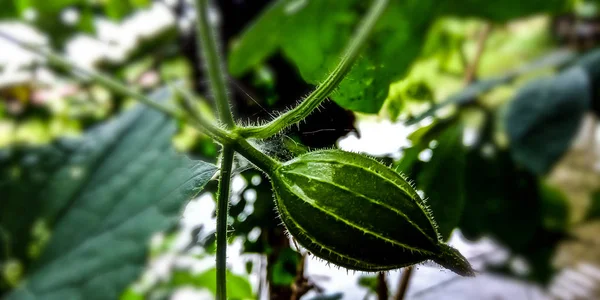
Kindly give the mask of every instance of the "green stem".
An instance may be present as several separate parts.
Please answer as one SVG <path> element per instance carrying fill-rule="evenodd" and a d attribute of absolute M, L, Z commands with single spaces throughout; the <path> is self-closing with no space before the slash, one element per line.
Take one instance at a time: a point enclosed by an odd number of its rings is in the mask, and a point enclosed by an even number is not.
<path fill-rule="evenodd" d="M 216 231 L 216 248 L 217 290 L 216 295 L 218 300 L 227 300 L 226 281 L 226 275 L 227 269 L 226 265 L 227 251 L 227 225 L 230 189 L 231 175 L 233 163 L 234 149 L 228 145 L 223 145 L 222 151 L 221 162 L 220 178 L 217 191 L 217 205 L 216 216 L 217 220 Z"/>
<path fill-rule="evenodd" d="M 237 152 L 247 159 L 259 169 L 270 175 L 272 174 L 275 169 L 281 165 L 281 162 L 274 159 L 265 154 L 249 143 L 245 138 L 234 132 L 230 132 L 216 126 L 215 125 L 205 121 L 193 119 L 190 124 L 199 130 L 205 133 L 218 142 L 223 145 L 230 145 Z"/>
<path fill-rule="evenodd" d="M 175 85 L 172 86 L 175 93 L 176 99 L 185 107 L 190 119 L 187 119 L 192 126 L 203 132 L 215 140 L 223 145 L 231 145 L 239 153 L 251 162 L 258 168 L 269 174 L 271 174 L 273 170 L 281 164 L 281 163 L 264 154 L 249 143 L 242 137 L 236 133 L 225 130 L 207 121 L 195 111 L 191 107 L 192 95 L 183 89 Z"/>
<path fill-rule="evenodd" d="M 276 134 L 282 130 L 304 119 L 325 100 L 327 96 L 333 92 L 351 69 L 358 57 L 361 49 L 364 45 L 375 25 L 387 6 L 389 0 L 375 0 L 361 24 L 346 47 L 343 57 L 336 67 L 327 77 L 306 99 L 293 109 L 284 113 L 277 118 L 264 125 L 241 128 L 237 130 L 243 137 L 263 138 L 267 138 Z"/>
<path fill-rule="evenodd" d="M 76 76 L 80 77 L 88 77 L 112 91 L 120 95 L 133 98 L 150 107 L 177 119 L 181 119 L 184 115 L 178 111 L 162 105 L 152 100 L 146 96 L 133 90 L 119 82 L 104 74 L 83 68 L 57 54 L 53 53 L 52 51 L 43 49 L 39 46 L 20 41 L 5 33 L 0 32 L 0 37 L 5 39 L 29 51 L 37 54 L 47 59 L 48 63 L 66 70 Z"/>
<path fill-rule="evenodd" d="M 208 76 L 212 93 L 213 93 L 216 103 L 220 121 L 224 123 L 227 128 L 235 128 L 235 123 L 231 112 L 229 98 L 227 91 L 225 73 L 222 62 L 219 55 L 216 37 L 216 30 L 209 23 L 208 0 L 196 0 L 196 11 L 198 19 L 197 26 L 197 34 L 198 48 L 201 49 L 201 57 L 204 61 L 206 72 Z"/>
<path fill-rule="evenodd" d="M 277 167 L 281 165 L 281 162 L 277 161 L 270 157 L 266 155 L 246 141 L 244 137 L 238 136 L 237 137 L 233 145 L 236 151 L 246 158 L 258 168 L 266 173 L 270 176 Z"/>

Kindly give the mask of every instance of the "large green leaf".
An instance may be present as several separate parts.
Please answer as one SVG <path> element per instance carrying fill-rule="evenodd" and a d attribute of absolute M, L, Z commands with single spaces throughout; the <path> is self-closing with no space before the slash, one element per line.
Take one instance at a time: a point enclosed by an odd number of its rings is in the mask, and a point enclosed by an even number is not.
<path fill-rule="evenodd" d="M 137 107 L 90 131 L 81 139 L 57 142 L 42 149 L 6 155 L 20 157 L 16 164 L 2 164 L 0 224 L 10 236 L 8 247 L 23 260 L 36 260 L 28 270 L 26 280 L 6 299 L 116 299 L 128 284 L 136 279 L 145 264 L 148 242 L 151 235 L 176 224 L 183 204 L 197 193 L 210 179 L 217 169 L 211 164 L 191 161 L 171 148 L 171 138 L 175 128 L 174 121 L 162 114 L 143 107 Z M 27 253 L 33 225 L 41 222 L 51 229 L 51 237 L 37 260 Z M 153 96 L 157 99 L 164 99 L 170 96 L 165 90 Z"/>
<path fill-rule="evenodd" d="M 544 78 L 529 83 L 516 94 L 515 99 L 510 102 L 505 118 L 505 127 L 511 144 L 510 149 L 515 160 L 537 174 L 543 174 L 547 172 L 569 147 L 579 128 L 584 114 L 590 107 L 591 99 L 591 87 L 589 77 L 582 68 L 575 66 L 552 78 Z"/>
<path fill-rule="evenodd" d="M 452 231 L 458 224 L 461 217 L 465 201 L 464 195 L 465 153 L 465 148 L 463 145 L 463 126 L 457 121 L 438 135 L 437 140 L 438 146 L 433 150 L 433 154 L 429 162 L 425 163 L 418 175 L 417 180 L 417 188 L 422 189 L 428 199 L 428 204 L 432 211 L 435 219 L 439 227 L 439 231 L 443 238 L 447 239 Z"/>
<path fill-rule="evenodd" d="M 296 65 L 303 78 L 310 83 L 318 85 L 339 61 L 344 47 L 349 40 L 365 9 L 365 4 L 357 1 L 328 1 L 309 1 L 304 3 L 297 1 L 279 1 L 267 9 L 260 18 L 250 26 L 234 44 L 229 56 L 229 71 L 236 76 L 240 76 L 262 62 L 276 50 L 281 49 L 286 57 Z M 376 27 L 359 60 L 342 83 L 332 99 L 345 108 L 360 112 L 371 113 L 378 112 L 388 94 L 389 84 L 402 76 L 420 51 L 433 7 L 432 1 L 392 1 Z"/>

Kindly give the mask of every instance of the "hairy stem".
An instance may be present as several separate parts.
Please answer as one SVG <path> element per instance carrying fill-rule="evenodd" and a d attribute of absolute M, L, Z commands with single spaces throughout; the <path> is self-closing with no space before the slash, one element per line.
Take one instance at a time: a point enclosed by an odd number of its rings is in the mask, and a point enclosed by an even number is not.
<path fill-rule="evenodd" d="M 186 108 L 185 110 L 189 116 L 188 120 L 192 126 L 205 133 L 218 142 L 224 145 L 230 145 L 239 153 L 251 162 L 258 168 L 269 174 L 281 163 L 261 152 L 236 133 L 221 128 L 205 120 L 194 110 L 190 107 L 192 104 L 192 96 L 190 93 L 179 87 L 174 85 L 172 87 L 175 91 L 178 102 Z"/>
<path fill-rule="evenodd" d="M 96 71 L 86 69 L 77 65 L 57 54 L 56 54 L 49 50 L 44 49 L 39 46 L 20 41 L 17 39 L 3 32 L 0 32 L 0 37 L 1 37 L 29 51 L 37 54 L 45 58 L 48 62 L 50 64 L 65 70 L 82 79 L 88 78 L 104 86 L 115 93 L 124 96 L 134 98 L 144 104 L 154 109 L 177 119 L 181 119 L 183 115 L 178 111 L 165 106 L 154 101 L 146 96 L 131 89 L 107 75 Z"/>
<path fill-rule="evenodd" d="M 231 175 L 233 163 L 234 149 L 228 145 L 223 145 L 221 153 L 221 161 L 220 178 L 217 191 L 217 205 L 216 216 L 217 220 L 216 231 L 216 264 L 217 290 L 216 295 L 218 300 L 227 300 L 226 281 L 226 275 L 227 269 L 226 265 L 227 251 L 227 225 L 229 201 Z"/>
<path fill-rule="evenodd" d="M 201 51 L 201 57 L 204 62 L 207 75 L 208 75 L 211 91 L 215 99 L 220 121 L 228 128 L 234 128 L 235 124 L 230 107 L 229 97 L 227 91 L 225 72 L 223 68 L 223 64 L 219 55 L 218 46 L 216 36 L 217 36 L 215 28 L 210 24 L 209 17 L 208 4 L 209 0 L 196 0 L 196 11 L 198 19 L 197 24 L 197 35 L 198 47 Z"/>
<path fill-rule="evenodd" d="M 361 24 L 346 47 L 343 57 L 336 67 L 327 77 L 306 99 L 293 109 L 284 113 L 277 118 L 264 125 L 241 128 L 237 129 L 243 137 L 267 138 L 276 134 L 282 130 L 304 119 L 326 99 L 337 87 L 347 74 L 358 57 L 361 49 L 364 45 L 379 18 L 383 13 L 388 4 L 388 0 L 375 0 Z"/>

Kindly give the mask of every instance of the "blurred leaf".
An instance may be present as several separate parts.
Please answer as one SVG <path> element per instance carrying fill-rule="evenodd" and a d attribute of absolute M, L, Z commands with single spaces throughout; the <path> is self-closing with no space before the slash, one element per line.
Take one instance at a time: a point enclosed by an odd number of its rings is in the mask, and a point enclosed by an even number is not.
<path fill-rule="evenodd" d="M 552 78 L 544 78 L 531 82 L 517 92 L 515 99 L 509 103 L 508 110 L 504 119 L 506 129 L 510 142 L 511 152 L 515 160 L 537 174 L 545 174 L 570 146 L 579 128 L 584 113 L 589 109 L 591 100 L 591 88 L 588 76 L 581 67 L 573 67 Z"/>
<path fill-rule="evenodd" d="M 408 79 L 396 84 L 394 89 L 394 93 L 391 93 L 384 104 L 384 108 L 388 113 L 391 120 L 394 121 L 398 118 L 407 104 L 429 102 L 433 102 L 434 98 L 433 92 L 427 82 L 420 80 L 412 80 Z"/>
<path fill-rule="evenodd" d="M 257 65 L 279 48 L 297 66 L 302 77 L 311 84 L 318 84 L 338 62 L 344 48 L 364 11 L 358 1 L 312 1 L 305 3 L 286 1 L 279 1 L 268 9 L 258 20 L 243 33 L 239 41 L 235 43 L 229 57 L 229 71 L 238 77 Z M 419 53 L 430 18 L 429 13 L 432 8 L 430 1 L 394 2 L 390 5 L 377 25 L 359 60 L 331 98 L 341 106 L 351 110 L 368 113 L 377 113 L 387 96 L 389 84 L 404 74 L 412 61 Z"/>
<path fill-rule="evenodd" d="M 130 288 L 129 288 L 120 296 L 119 300 L 145 300 L 144 295 L 135 291 L 134 289 Z"/>
<path fill-rule="evenodd" d="M 591 80 L 592 94 L 592 105 L 593 110 L 597 116 L 600 116 L 600 50 L 593 50 L 580 57 L 577 61 L 576 64 L 584 68 Z"/>
<path fill-rule="evenodd" d="M 262 63 L 265 59 L 277 50 L 282 41 L 283 35 L 285 32 L 286 24 L 293 19 L 286 11 L 286 6 L 290 5 L 290 1 L 273 1 L 273 4 L 266 8 L 259 17 L 253 21 L 239 38 L 232 43 L 232 48 L 227 59 L 229 72 L 234 76 L 239 76 Z"/>
<path fill-rule="evenodd" d="M 433 106 L 423 113 L 416 117 L 409 119 L 406 123 L 409 125 L 415 124 L 421 121 L 427 117 L 431 117 L 434 116 L 437 110 L 448 105 L 463 105 L 471 103 L 477 100 L 479 96 L 502 84 L 506 83 L 513 77 L 503 76 L 505 77 L 492 78 L 479 81 L 469 85 L 464 89 L 458 93 L 451 96 L 439 103 L 434 104 Z"/>
<path fill-rule="evenodd" d="M 105 3 L 104 10 L 107 16 L 114 20 L 119 20 L 131 12 L 133 8 L 129 0 L 107 0 Z"/>
<path fill-rule="evenodd" d="M 522 250 L 530 241 L 541 222 L 540 215 L 540 202 L 538 196 L 537 179 L 529 173 L 516 170 L 508 152 L 500 151 L 491 157 L 483 157 L 479 150 L 472 150 L 468 155 L 465 182 L 465 208 L 460 223 L 461 230 L 467 238 L 475 240 L 483 236 L 488 235 L 496 239 L 502 244 L 513 250 Z"/>
<path fill-rule="evenodd" d="M 457 121 L 442 132 L 437 138 L 438 146 L 433 150 L 433 154 L 430 161 L 425 163 L 417 178 L 417 188 L 423 190 L 427 199 L 427 203 L 431 209 L 438 226 L 439 231 L 443 238 L 447 239 L 452 231 L 459 223 L 465 202 L 464 188 L 465 164 L 465 157 L 466 153 L 462 138 L 463 128 L 462 124 Z"/>
<path fill-rule="evenodd" d="M 533 0 L 524 2 L 513 0 L 509 3 L 501 2 L 491 4 L 482 0 L 458 0 L 436 1 L 392 1 L 377 25 L 359 60 L 331 98 L 344 108 L 365 113 L 377 113 L 387 96 L 390 83 L 401 78 L 421 50 L 427 30 L 439 12 L 450 15 L 483 17 L 498 21 L 503 21 L 536 13 L 562 9 L 566 0 L 553 0 L 549 1 Z M 250 26 L 244 31 L 239 39 L 234 43 L 229 56 L 229 70 L 235 76 L 242 75 L 261 63 L 278 49 L 297 66 L 304 80 L 312 84 L 318 84 L 337 63 L 344 47 L 364 11 L 365 3 L 357 1 L 289 1 L 276 1 Z"/>
<path fill-rule="evenodd" d="M 279 254 L 276 262 L 272 267 L 272 273 L 271 284 L 285 286 L 289 286 L 293 284 L 295 280 L 297 266 L 301 258 L 300 254 L 290 248 L 284 248 Z"/>
<path fill-rule="evenodd" d="M 542 69 L 551 68 L 558 68 L 572 62 L 576 55 L 573 51 L 560 49 L 543 56 L 514 70 L 508 72 L 502 75 L 477 81 L 469 85 L 459 92 L 450 96 L 435 104 L 423 113 L 406 121 L 406 125 L 410 125 L 415 124 L 426 118 L 435 116 L 436 111 L 448 105 L 454 105 L 463 106 L 476 101 L 481 96 L 503 85 L 508 84 L 520 76 L 532 72 Z"/>
<path fill-rule="evenodd" d="M 19 5 L 19 1 L 11 0 L 1 0 L 0 3 L 2 9 L 0 9 L 0 18 L 6 19 L 13 18 L 17 18 L 21 15 L 22 11 Z"/>
<path fill-rule="evenodd" d="M 399 161 L 395 163 L 394 170 L 399 173 L 406 175 L 409 178 L 413 178 L 410 176 L 414 173 L 411 172 L 415 162 L 418 161 L 418 155 L 422 150 L 419 146 L 414 146 L 403 150 L 402 157 Z"/>
<path fill-rule="evenodd" d="M 587 220 L 597 219 L 600 218 L 600 191 L 597 191 L 593 193 L 592 197 L 592 201 L 585 218 Z"/>
<path fill-rule="evenodd" d="M 26 6 L 35 8 L 38 12 L 53 13 L 61 12 L 63 9 L 80 4 L 84 4 L 88 1 L 84 0 L 55 0 L 51 1 L 39 0 L 30 0 L 25 2 L 29 5 Z"/>
<path fill-rule="evenodd" d="M 486 270 L 496 273 L 533 283 L 547 287 L 557 270 L 553 265 L 557 244 L 566 237 L 562 234 L 538 229 L 529 241 L 527 247 L 513 254 L 513 259 L 517 253 L 517 257 L 525 259 L 527 269 L 522 271 L 515 270 L 510 264 L 511 260 L 506 263 L 499 266 L 488 266 Z"/>
<path fill-rule="evenodd" d="M 535 14 L 547 12 L 559 12 L 565 9 L 569 1 L 565 0 L 528 0 L 524 1 L 520 0 L 493 1 L 483 0 L 448 0 L 439 2 L 440 8 L 443 13 L 464 17 L 475 17 L 488 19 L 497 22 L 505 22 L 515 18 L 519 18 Z"/>
<path fill-rule="evenodd" d="M 363 275 L 358 278 L 358 285 L 367 289 L 369 292 L 373 293 L 377 293 L 378 283 L 379 285 L 377 275 Z"/>
<path fill-rule="evenodd" d="M 197 193 L 210 179 L 216 170 L 215 166 L 201 162 L 194 162 L 174 152 L 169 144 L 175 128 L 174 121 L 162 114 L 143 107 L 136 107 L 113 120 L 91 130 L 81 139 L 58 141 L 49 146 L 31 150 L 26 149 L 8 154 L 2 161 L 0 188 L 3 196 L 0 212 L 0 225 L 10 236 L 12 253 L 24 261 L 29 260 L 29 246 L 30 232 L 35 224 L 47 226 L 51 233 L 40 257 L 28 271 L 26 281 L 6 299 L 116 299 L 130 282 L 136 278 L 145 265 L 149 238 L 156 232 L 167 229 L 177 223 L 182 205 Z M 152 97 L 161 100 L 167 100 L 170 95 L 163 90 Z"/>
<path fill-rule="evenodd" d="M 174 273 L 171 282 L 172 288 L 190 285 L 201 289 L 203 288 L 208 289 L 213 295 L 216 294 L 217 287 L 216 278 L 216 268 L 212 268 L 208 270 L 196 275 L 188 272 L 178 271 Z M 251 286 L 247 278 L 227 271 L 226 278 L 227 276 L 227 298 L 240 300 L 243 299 L 255 299 L 255 295 L 253 294 Z"/>
<path fill-rule="evenodd" d="M 88 33 L 94 33 L 95 31 L 94 16 L 91 6 L 85 6 L 80 12 L 79 20 L 80 20 L 77 25 L 77 27 L 81 32 Z"/>
<path fill-rule="evenodd" d="M 542 201 L 541 206 L 541 210 L 543 225 L 544 228 L 552 231 L 560 232 L 564 232 L 568 229 L 570 206 L 564 194 L 558 189 L 542 181 L 539 185 L 539 193 Z"/>

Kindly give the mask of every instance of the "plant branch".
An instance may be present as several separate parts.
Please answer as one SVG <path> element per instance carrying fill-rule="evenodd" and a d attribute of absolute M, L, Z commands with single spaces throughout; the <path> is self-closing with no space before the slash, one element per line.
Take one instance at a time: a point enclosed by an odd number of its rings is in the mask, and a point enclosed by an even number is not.
<path fill-rule="evenodd" d="M 5 33 L 0 32 L 1 37 L 23 48 L 28 51 L 35 53 L 47 59 L 49 63 L 53 63 L 75 75 L 83 75 L 87 77 L 115 93 L 130 97 L 156 110 L 176 119 L 184 120 L 222 145 L 231 144 L 234 149 L 260 169 L 268 173 L 277 167 L 280 163 L 261 152 L 238 135 L 223 129 L 207 121 L 197 114 L 191 113 L 193 110 L 182 112 L 165 106 L 152 100 L 146 96 L 132 90 L 124 84 L 117 81 L 104 74 L 82 68 L 69 60 L 49 50 L 43 50 L 38 46 L 22 42 Z M 184 105 L 188 105 L 192 98 L 186 99 L 191 96 L 176 85 L 171 85 L 175 92 L 175 99 L 182 97 L 187 101 L 180 101 Z M 81 76 L 76 76 L 82 79 Z"/>
<path fill-rule="evenodd" d="M 401 300 L 405 299 L 406 293 L 410 279 L 414 270 L 412 266 L 410 266 L 405 268 L 401 276 L 399 287 L 394 299 L 397 300 Z"/>
<path fill-rule="evenodd" d="M 387 300 L 389 297 L 389 291 L 386 278 L 386 273 L 383 272 L 379 272 L 377 276 L 377 296 L 378 300 Z"/>
<path fill-rule="evenodd" d="M 234 149 L 229 145 L 223 145 L 221 159 L 220 178 L 217 191 L 217 206 L 216 215 L 217 219 L 216 232 L 216 247 L 217 291 L 216 295 L 218 300 L 227 300 L 226 281 L 226 277 L 227 269 L 226 265 L 227 253 L 227 225 L 229 201 L 231 175 L 233 163 Z"/>
<path fill-rule="evenodd" d="M 193 126 L 199 130 L 205 133 L 223 145 L 230 145 L 239 153 L 251 162 L 258 168 L 269 174 L 281 163 L 261 152 L 236 133 L 222 129 L 204 119 L 197 111 L 193 109 L 193 96 L 187 91 L 175 85 L 172 85 L 179 103 L 184 107 L 188 117 L 187 121 Z"/>
<path fill-rule="evenodd" d="M 133 90 L 119 82 L 113 79 L 109 76 L 100 72 L 89 70 L 77 65 L 61 56 L 54 53 L 50 50 L 43 49 L 42 47 L 21 41 L 3 32 L 0 32 L 0 37 L 5 39 L 15 44 L 24 49 L 37 54 L 43 57 L 51 64 L 66 70 L 67 71 L 80 78 L 87 77 L 93 80 L 119 95 L 135 98 L 142 103 L 152 108 L 176 119 L 180 119 L 183 117 L 182 113 L 154 101 L 144 95 Z"/>
<path fill-rule="evenodd" d="M 201 51 L 201 57 L 204 61 L 206 72 L 208 76 L 211 90 L 214 96 L 216 103 L 220 121 L 224 124 L 226 128 L 235 128 L 235 124 L 230 107 L 229 96 L 227 92 L 226 79 L 223 64 L 219 55 L 216 30 L 211 25 L 209 19 L 208 0 L 196 0 L 197 28 L 197 37 L 198 47 Z"/>
<path fill-rule="evenodd" d="M 351 39 L 346 47 L 343 57 L 336 67 L 318 87 L 303 101 L 293 109 L 284 113 L 277 118 L 264 125 L 241 128 L 237 131 L 244 137 L 267 138 L 276 134 L 282 130 L 304 119 L 326 99 L 340 83 L 351 69 L 354 63 L 358 58 L 360 51 L 366 42 L 376 23 L 387 7 L 388 0 L 375 0 L 361 24 Z"/>
<path fill-rule="evenodd" d="M 479 95 L 486 93 L 495 88 L 502 85 L 508 84 L 520 76 L 528 73 L 547 68 L 559 68 L 573 62 L 577 56 L 577 53 L 568 49 L 559 49 L 537 59 L 516 69 L 510 71 L 500 76 L 492 77 L 472 83 L 467 86 L 461 91 L 452 95 L 436 104 L 421 114 L 406 121 L 405 125 L 413 125 L 430 116 L 434 116 L 437 110 L 451 104 L 455 104 L 460 106 L 469 104 L 475 101 Z"/>
<path fill-rule="evenodd" d="M 464 80 L 464 84 L 468 85 L 476 79 L 476 75 L 481 57 L 485 49 L 486 42 L 493 26 L 489 23 L 484 24 L 481 32 L 480 33 L 478 38 L 476 52 L 471 63 L 468 66 L 465 73 Z"/>

